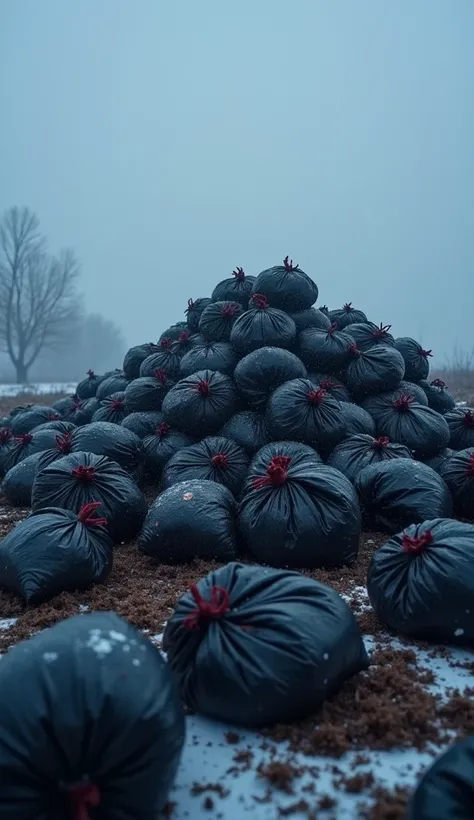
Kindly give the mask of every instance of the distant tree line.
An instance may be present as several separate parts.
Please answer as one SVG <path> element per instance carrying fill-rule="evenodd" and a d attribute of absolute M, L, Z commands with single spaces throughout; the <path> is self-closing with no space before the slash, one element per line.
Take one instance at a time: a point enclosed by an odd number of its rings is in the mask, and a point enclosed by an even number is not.
<path fill-rule="evenodd" d="M 0 380 L 15 378 L 17 383 L 27 383 L 33 377 L 33 381 L 61 381 L 79 379 L 89 367 L 99 372 L 115 367 L 122 360 L 125 344 L 120 329 L 112 322 L 97 314 L 86 314 L 79 288 L 80 270 L 74 251 L 66 249 L 53 256 L 49 251 L 45 236 L 41 233 L 37 216 L 27 208 L 13 207 L 6 212 L 0 225 L 0 353 L 4 354 L 0 367 Z"/>

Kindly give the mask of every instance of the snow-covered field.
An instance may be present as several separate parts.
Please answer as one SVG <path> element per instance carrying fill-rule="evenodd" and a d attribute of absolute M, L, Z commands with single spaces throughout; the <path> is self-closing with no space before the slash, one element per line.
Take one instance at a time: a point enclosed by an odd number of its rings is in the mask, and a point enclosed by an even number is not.
<path fill-rule="evenodd" d="M 20 395 L 31 394 L 31 396 L 36 396 L 57 394 L 67 394 L 74 393 L 77 385 L 71 382 L 64 382 L 60 383 L 36 383 L 27 385 L 9 384 L 0 384 L 0 397 L 14 397 Z"/>

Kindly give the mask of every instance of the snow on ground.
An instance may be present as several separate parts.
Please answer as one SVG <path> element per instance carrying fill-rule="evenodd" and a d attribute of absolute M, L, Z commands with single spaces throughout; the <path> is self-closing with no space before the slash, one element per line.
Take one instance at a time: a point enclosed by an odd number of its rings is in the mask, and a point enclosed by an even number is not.
<path fill-rule="evenodd" d="M 33 397 L 35 396 L 59 394 L 74 394 L 77 383 L 67 382 L 61 383 L 36 383 L 27 385 L 9 384 L 0 384 L 0 397 L 15 397 L 19 395 L 24 395 L 29 394 Z"/>
<path fill-rule="evenodd" d="M 309 771 L 293 783 L 294 793 L 290 795 L 274 789 L 271 801 L 267 799 L 268 783 L 256 774 L 257 765 L 280 759 L 262 748 L 262 738 L 256 732 L 221 724 L 193 714 L 186 718 L 187 728 L 186 741 L 177 777 L 168 799 L 173 805 L 172 820 L 200 820 L 218 818 L 225 820 L 248 817 L 252 820 L 275 820 L 282 816 L 291 816 L 292 820 L 308 820 L 308 809 L 299 811 L 294 807 L 301 799 L 312 800 L 306 788 L 315 778 Z M 337 820 L 354 820 L 360 816 L 360 806 L 369 802 L 366 794 L 349 794 L 334 785 L 334 764 L 341 778 L 355 773 L 355 757 L 361 754 L 359 750 L 336 760 L 325 756 L 305 756 L 297 753 L 292 756 L 293 765 L 319 770 L 313 800 L 325 794 L 337 800 Z M 412 786 L 418 781 L 420 770 L 433 762 L 433 754 L 409 749 L 397 751 L 375 751 L 363 749 L 367 764 L 357 766 L 357 774 L 375 772 L 377 784 L 391 789 L 397 786 Z M 419 664 L 434 673 L 435 682 L 427 689 L 447 698 L 449 690 L 456 688 L 464 689 L 473 675 L 464 668 L 452 664 L 472 661 L 472 653 L 458 648 L 452 648 L 443 656 L 432 657 L 433 653 L 424 651 L 417 647 L 391 639 L 390 644 L 395 649 L 413 649 L 417 654 Z M 252 751 L 254 756 L 251 768 L 235 762 L 236 752 Z M 369 653 L 375 648 L 376 642 L 371 636 L 364 636 L 364 642 Z M 327 820 L 335 817 L 334 809 L 327 812 L 318 810 L 318 819 Z M 367 596 L 363 587 L 354 589 L 353 594 L 359 595 L 363 607 Z M 7 629 L 14 624 L 15 619 L 0 619 L 0 629 Z M 286 743 L 280 743 L 281 761 L 286 762 L 288 753 Z M 148 635 L 155 645 L 161 646 L 162 634 Z M 228 737 L 229 732 L 234 732 L 238 741 L 230 743 Z M 81 611 L 87 611 L 88 607 L 81 604 Z M 278 745 L 272 740 L 270 746 L 274 748 Z"/>

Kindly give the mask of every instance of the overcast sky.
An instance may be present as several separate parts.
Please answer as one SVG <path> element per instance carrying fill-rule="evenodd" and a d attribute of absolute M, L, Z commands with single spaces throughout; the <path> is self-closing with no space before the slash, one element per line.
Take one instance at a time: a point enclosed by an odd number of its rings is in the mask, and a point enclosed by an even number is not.
<path fill-rule="evenodd" d="M 14 203 L 35 209 L 53 248 L 73 245 L 80 259 L 87 307 L 117 321 L 131 344 L 153 339 L 171 322 L 182 319 L 188 298 L 209 295 L 215 283 L 240 265 L 252 275 L 290 255 L 319 284 L 321 301 L 334 308 L 349 300 L 366 311 L 374 322 L 392 323 L 396 335 L 413 335 L 444 359 L 456 342 L 468 349 L 474 345 L 474 0 L 209 0 L 0 0 L 0 212 Z"/>

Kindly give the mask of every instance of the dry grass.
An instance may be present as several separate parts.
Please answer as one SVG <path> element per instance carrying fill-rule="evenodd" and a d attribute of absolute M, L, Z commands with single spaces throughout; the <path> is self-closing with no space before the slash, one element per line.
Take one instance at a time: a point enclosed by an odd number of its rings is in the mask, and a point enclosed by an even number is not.
<path fill-rule="evenodd" d="M 442 379 L 446 384 L 449 390 L 457 401 L 466 401 L 469 406 L 474 406 L 474 370 L 466 369 L 456 369 L 447 367 L 433 372 L 430 376 L 430 381 L 437 378 Z"/>
<path fill-rule="evenodd" d="M 26 393 L 20 393 L 16 396 L 0 396 L 0 415 L 3 416 L 8 414 L 12 409 L 18 405 L 35 404 L 39 404 L 49 406 L 60 399 L 66 394 L 58 393 L 40 395 L 28 392 Z"/>

